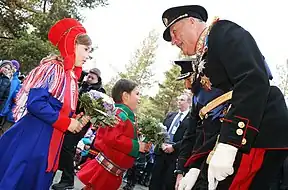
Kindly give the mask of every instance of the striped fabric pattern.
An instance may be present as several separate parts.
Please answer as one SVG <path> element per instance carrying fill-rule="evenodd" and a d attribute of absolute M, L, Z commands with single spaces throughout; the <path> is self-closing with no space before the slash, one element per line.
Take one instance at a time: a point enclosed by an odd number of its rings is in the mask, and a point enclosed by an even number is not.
<path fill-rule="evenodd" d="M 19 119 L 27 114 L 27 104 L 28 96 L 30 89 L 35 88 L 48 88 L 49 93 L 55 98 L 59 100 L 62 104 L 64 101 L 65 83 L 66 81 L 64 67 L 62 61 L 56 56 L 50 56 L 43 59 L 40 63 L 40 65 L 31 71 L 25 80 L 21 89 L 16 97 L 16 105 L 13 111 L 15 121 L 18 121 Z M 76 78 L 73 71 L 68 71 L 72 73 L 71 74 L 71 104 L 71 109 L 75 111 L 77 103 L 77 98 L 78 94 Z"/>

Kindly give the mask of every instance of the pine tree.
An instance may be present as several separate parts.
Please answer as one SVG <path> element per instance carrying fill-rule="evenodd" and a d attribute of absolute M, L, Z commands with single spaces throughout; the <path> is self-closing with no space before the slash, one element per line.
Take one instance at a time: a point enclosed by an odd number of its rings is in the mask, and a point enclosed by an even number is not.
<path fill-rule="evenodd" d="M 156 30 L 152 30 L 149 34 L 147 38 L 145 38 L 141 44 L 141 47 L 136 50 L 134 55 L 127 65 L 125 66 L 126 70 L 123 72 L 119 73 L 120 78 L 126 78 L 131 80 L 137 83 L 141 89 L 145 89 L 150 88 L 154 81 L 153 78 L 155 74 L 155 73 L 152 72 L 152 68 L 151 68 L 155 60 L 156 52 L 156 50 L 158 46 L 157 42 L 159 34 L 154 31 Z"/>
<path fill-rule="evenodd" d="M 135 51 L 134 55 L 129 62 L 125 67 L 125 71 L 120 72 L 115 76 L 106 84 L 104 86 L 109 95 L 110 93 L 111 95 L 111 90 L 114 84 L 121 78 L 125 78 L 131 80 L 135 82 L 140 86 L 141 92 L 144 92 L 155 82 L 154 77 L 155 73 L 152 72 L 152 66 L 155 60 L 156 50 L 158 46 L 157 42 L 159 34 L 154 31 L 156 30 L 152 30 L 149 34 L 142 42 L 139 48 Z"/>
<path fill-rule="evenodd" d="M 180 69 L 177 65 L 173 65 L 169 71 L 165 72 L 165 79 L 163 83 L 159 84 L 159 91 L 154 98 L 151 98 L 154 107 L 157 108 L 157 112 L 154 113 L 155 117 L 159 118 L 160 119 L 164 119 L 165 115 L 170 111 L 174 111 L 177 110 L 176 98 L 184 91 L 184 86 L 183 81 L 178 81 L 176 80 L 177 78 L 180 74 Z"/>

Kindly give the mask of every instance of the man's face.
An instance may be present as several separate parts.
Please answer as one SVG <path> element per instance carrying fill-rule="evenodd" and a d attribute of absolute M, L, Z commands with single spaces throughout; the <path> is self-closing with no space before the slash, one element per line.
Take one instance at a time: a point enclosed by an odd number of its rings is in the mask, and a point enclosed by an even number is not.
<path fill-rule="evenodd" d="M 95 84 L 98 83 L 98 76 L 97 75 L 93 73 L 89 73 L 87 77 L 87 83 L 91 84 Z"/>
<path fill-rule="evenodd" d="M 190 102 L 188 99 L 188 96 L 184 94 L 183 94 L 177 98 L 178 107 L 181 111 L 185 111 L 189 108 Z"/>
<path fill-rule="evenodd" d="M 191 17 L 189 18 L 183 19 L 177 22 L 170 27 L 171 42 L 173 46 L 174 45 L 175 45 L 181 49 L 184 55 L 189 56 L 194 55 L 196 50 L 196 44 L 198 40 L 198 36 L 196 31 L 196 27 L 197 23 L 195 19 Z"/>
<path fill-rule="evenodd" d="M 192 87 L 192 83 L 191 85 L 192 81 L 192 76 L 189 77 L 184 80 L 184 84 L 186 89 L 191 89 Z"/>

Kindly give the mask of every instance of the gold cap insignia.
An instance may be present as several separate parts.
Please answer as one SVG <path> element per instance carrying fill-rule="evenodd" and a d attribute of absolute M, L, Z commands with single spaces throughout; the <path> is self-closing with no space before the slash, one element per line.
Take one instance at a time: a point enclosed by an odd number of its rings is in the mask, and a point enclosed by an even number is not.
<path fill-rule="evenodd" d="M 167 27 L 168 23 L 168 19 L 167 18 L 163 18 L 164 25 Z"/>

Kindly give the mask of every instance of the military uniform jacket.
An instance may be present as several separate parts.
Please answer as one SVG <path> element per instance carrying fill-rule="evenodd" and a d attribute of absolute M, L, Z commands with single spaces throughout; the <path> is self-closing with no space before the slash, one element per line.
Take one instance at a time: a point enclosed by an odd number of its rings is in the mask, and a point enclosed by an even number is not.
<path fill-rule="evenodd" d="M 176 170 L 179 170 L 183 172 L 186 172 L 185 164 L 190 156 L 194 146 L 196 138 L 197 132 L 196 134 L 197 120 L 193 115 L 191 110 L 189 114 L 189 118 L 187 120 L 189 121 L 189 125 L 185 131 L 180 145 L 178 159 L 177 157 Z"/>
<path fill-rule="evenodd" d="M 249 153 L 251 148 L 284 149 L 288 149 L 288 115 L 287 108 L 282 92 L 276 87 L 270 86 L 268 72 L 266 67 L 264 58 L 251 34 L 238 25 L 230 21 L 223 20 L 215 23 L 208 35 L 208 51 L 204 54 L 203 59 L 206 62 L 204 66 L 203 73 L 210 80 L 212 87 L 219 89 L 224 93 L 233 90 L 232 98 L 227 102 L 229 106 L 228 111 L 220 123 L 219 119 L 214 120 L 209 117 L 200 122 L 198 128 L 201 127 L 202 134 L 197 134 L 196 144 L 194 148 L 194 161 L 203 155 L 207 155 L 213 148 L 219 133 L 219 142 L 229 144 L 238 148 L 240 152 Z M 202 142 L 205 138 L 205 143 Z"/>

